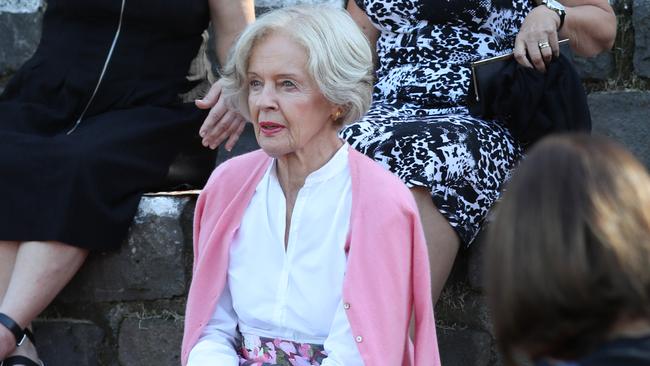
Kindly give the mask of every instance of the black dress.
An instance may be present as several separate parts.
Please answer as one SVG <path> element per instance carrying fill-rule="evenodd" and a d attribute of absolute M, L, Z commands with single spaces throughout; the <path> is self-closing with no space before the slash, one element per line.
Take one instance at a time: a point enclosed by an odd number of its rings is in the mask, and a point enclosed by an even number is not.
<path fill-rule="evenodd" d="M 15 75 L 0 97 L 0 189 L 2 195 L 0 213 L 0 240 L 17 241 L 57 241 L 88 249 L 103 250 L 116 248 L 124 239 L 143 192 L 156 187 L 164 180 L 171 161 L 185 144 L 192 143 L 205 114 L 190 104 L 181 102 L 180 95 L 194 86 L 186 77 L 190 65 L 202 42 L 202 33 L 209 23 L 208 0 L 48 0 L 43 22 L 42 38 L 36 53 Z"/>

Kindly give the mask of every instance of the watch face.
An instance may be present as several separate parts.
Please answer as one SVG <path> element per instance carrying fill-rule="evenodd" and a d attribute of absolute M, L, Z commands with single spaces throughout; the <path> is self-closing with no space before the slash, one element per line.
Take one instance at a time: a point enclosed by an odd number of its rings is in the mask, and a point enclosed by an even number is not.
<path fill-rule="evenodd" d="M 561 11 L 564 12 L 565 8 L 562 4 L 555 0 L 543 0 L 543 2 L 541 2 L 549 8 L 549 9 L 557 11 Z"/>

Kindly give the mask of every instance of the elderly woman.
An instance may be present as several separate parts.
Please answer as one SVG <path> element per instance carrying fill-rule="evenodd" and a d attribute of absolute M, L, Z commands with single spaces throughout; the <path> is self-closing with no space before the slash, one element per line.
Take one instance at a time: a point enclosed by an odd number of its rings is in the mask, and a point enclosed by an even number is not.
<path fill-rule="evenodd" d="M 526 355 L 540 366 L 650 365 L 650 177 L 645 167 L 623 148 L 606 139 L 579 135 L 568 135 L 544 140 L 534 147 L 515 173 L 497 209 L 495 220 L 490 229 L 486 267 L 488 292 L 498 343 L 509 365 L 515 365 L 515 355 Z"/>
<path fill-rule="evenodd" d="M 182 356 L 183 365 L 374 365 L 439 365 L 429 279 L 427 251 L 415 203 L 408 189 L 395 177 L 336 137 L 341 125 L 361 117 L 369 107 L 372 85 L 371 51 L 364 36 L 344 10 L 325 7 L 284 8 L 263 16 L 243 33 L 235 47 L 224 73 L 224 94 L 252 121 L 260 150 L 228 161 L 216 169 L 198 200 L 195 217 L 193 279 L 188 298 Z M 409 338 L 409 321 L 414 323 L 415 345 Z"/>

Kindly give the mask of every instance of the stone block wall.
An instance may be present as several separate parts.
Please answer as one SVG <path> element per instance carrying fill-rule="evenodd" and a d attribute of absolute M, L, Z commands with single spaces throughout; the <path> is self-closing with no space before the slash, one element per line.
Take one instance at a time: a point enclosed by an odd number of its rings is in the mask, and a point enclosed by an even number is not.
<path fill-rule="evenodd" d="M 92 254 L 80 272 L 34 324 L 43 360 L 50 366 L 67 365 L 178 365 L 182 332 L 185 298 L 191 276 L 192 253 L 191 244 L 191 227 L 196 193 L 182 194 L 150 195 L 143 198 L 127 240 L 117 252 Z M 576 62 L 588 91 L 595 132 L 613 137 L 628 147 L 650 168 L 650 126 L 647 115 L 650 110 L 650 0 L 618 0 L 614 4 L 619 20 L 619 32 L 615 46 L 611 51 L 593 59 L 578 58 Z M 482 246 L 476 245 L 459 256 L 451 277 L 436 310 L 442 359 L 445 366 L 497 366 L 502 364 L 494 346 L 489 314 L 482 295 L 481 272 Z M 0 0 L 0 92 L 13 72 L 33 53 L 40 36 L 40 24 L 45 4 L 38 0 Z M 217 163 L 257 147 L 250 128 L 244 135 L 233 152 L 220 151 Z M 257 0 L 259 12 L 283 5 L 309 2 L 318 3 L 326 0 Z M 334 4 L 343 4 L 338 0 L 328 0 Z"/>

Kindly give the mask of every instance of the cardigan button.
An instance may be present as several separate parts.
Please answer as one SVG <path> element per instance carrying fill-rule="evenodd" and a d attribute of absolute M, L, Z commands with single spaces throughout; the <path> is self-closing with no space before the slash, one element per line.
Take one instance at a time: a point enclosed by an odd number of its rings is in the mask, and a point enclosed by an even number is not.
<path fill-rule="evenodd" d="M 348 308 L 349 310 L 351 305 L 350 304 L 346 302 L 346 303 L 343 304 L 344 309 L 348 310 Z"/>
<path fill-rule="evenodd" d="M 361 343 L 363 341 L 363 337 L 361 336 L 356 336 L 355 339 L 357 343 Z"/>

